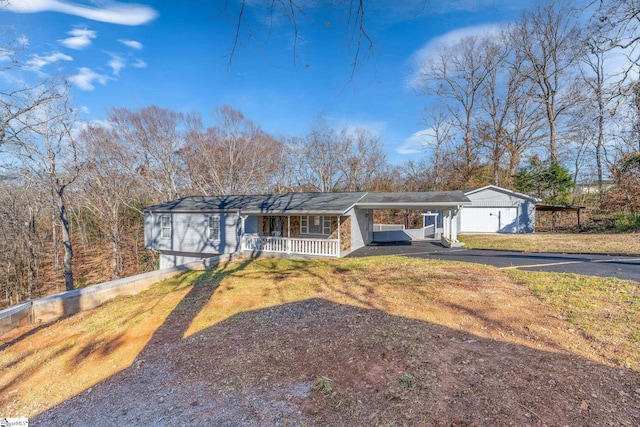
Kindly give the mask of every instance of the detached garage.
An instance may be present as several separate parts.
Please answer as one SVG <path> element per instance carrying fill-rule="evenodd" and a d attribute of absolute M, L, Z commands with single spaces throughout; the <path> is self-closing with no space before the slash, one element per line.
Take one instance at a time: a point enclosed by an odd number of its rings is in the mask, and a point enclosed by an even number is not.
<path fill-rule="evenodd" d="M 535 208 L 537 198 L 492 185 L 476 189 L 464 193 L 471 202 L 471 206 L 465 206 L 459 214 L 459 227 L 460 233 L 531 233 L 535 231 Z"/>

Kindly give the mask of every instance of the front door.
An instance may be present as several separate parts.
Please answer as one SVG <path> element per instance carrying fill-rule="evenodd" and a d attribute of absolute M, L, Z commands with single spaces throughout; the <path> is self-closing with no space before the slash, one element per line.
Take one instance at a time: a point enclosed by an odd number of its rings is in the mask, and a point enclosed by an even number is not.
<path fill-rule="evenodd" d="M 269 225 L 270 235 L 276 237 L 280 237 L 282 236 L 283 226 L 283 222 L 282 217 L 269 217 Z"/>

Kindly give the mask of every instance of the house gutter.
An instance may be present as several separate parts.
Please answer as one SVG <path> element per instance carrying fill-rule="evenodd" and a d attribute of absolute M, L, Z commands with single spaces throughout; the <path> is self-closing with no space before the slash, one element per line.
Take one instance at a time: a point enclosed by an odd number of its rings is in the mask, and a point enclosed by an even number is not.
<path fill-rule="evenodd" d="M 377 203 L 373 202 L 371 203 L 356 203 L 355 206 L 359 208 L 370 209 L 419 209 L 427 209 L 442 208 L 457 207 L 468 206 L 472 205 L 472 202 L 439 202 L 435 203 L 413 202 L 406 203 L 390 202 L 383 202 Z"/>

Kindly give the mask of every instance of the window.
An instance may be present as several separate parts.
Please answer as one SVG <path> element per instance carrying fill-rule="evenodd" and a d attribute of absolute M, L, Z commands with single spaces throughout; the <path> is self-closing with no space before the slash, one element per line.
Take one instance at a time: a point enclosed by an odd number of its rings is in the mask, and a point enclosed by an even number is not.
<path fill-rule="evenodd" d="M 171 238 L 171 217 L 168 215 L 164 215 L 162 216 L 161 217 L 161 237 L 164 238 Z"/>
<path fill-rule="evenodd" d="M 208 240 L 220 240 L 220 217 L 216 215 L 214 216 L 208 216 L 207 219 L 206 235 Z"/>
<path fill-rule="evenodd" d="M 331 216 L 301 216 L 301 228 L 300 233 L 303 234 L 326 235 L 330 235 L 331 229 Z"/>

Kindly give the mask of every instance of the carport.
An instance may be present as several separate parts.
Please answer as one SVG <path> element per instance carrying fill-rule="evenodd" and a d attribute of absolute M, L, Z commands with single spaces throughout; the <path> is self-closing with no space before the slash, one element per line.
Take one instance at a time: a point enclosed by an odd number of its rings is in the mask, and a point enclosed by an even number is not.
<path fill-rule="evenodd" d="M 462 191 L 446 191 L 444 192 L 416 192 L 394 193 L 367 193 L 361 200 L 356 203 L 355 208 L 364 211 L 368 211 L 372 214 L 366 215 L 370 222 L 370 229 L 372 233 L 370 241 L 404 241 L 424 238 L 424 226 L 422 232 L 422 236 L 414 235 L 406 232 L 412 230 L 373 231 L 373 210 L 377 209 L 418 210 L 424 212 L 437 212 L 442 214 L 442 220 L 428 226 L 433 228 L 433 237 L 440 236 L 442 244 L 448 246 L 457 246 L 458 222 L 458 216 L 461 209 L 465 206 L 470 206 L 471 202 Z"/>

